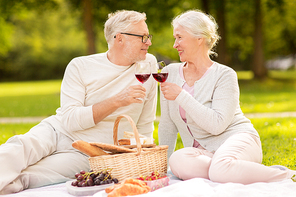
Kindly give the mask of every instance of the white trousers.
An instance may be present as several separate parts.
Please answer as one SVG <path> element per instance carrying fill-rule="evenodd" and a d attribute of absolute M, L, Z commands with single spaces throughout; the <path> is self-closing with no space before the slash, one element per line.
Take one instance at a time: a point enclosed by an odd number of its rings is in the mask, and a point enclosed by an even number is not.
<path fill-rule="evenodd" d="M 34 188 L 46 185 L 63 182 L 74 178 L 75 173 L 81 170 L 89 170 L 88 157 L 72 147 L 72 140 L 63 134 L 55 130 L 49 123 L 42 122 L 23 135 L 17 135 L 12 137 L 4 144 L 0 145 L 0 194 L 7 194 L 21 191 L 28 188 Z"/>
<path fill-rule="evenodd" d="M 217 182 L 223 183 L 230 182 L 248 184 L 258 182 L 268 182 L 279 181 L 291 178 L 296 172 L 288 169 L 284 171 L 282 170 L 262 165 L 262 152 L 260 139 L 256 136 L 246 133 L 240 133 L 232 136 L 223 143 L 214 154 L 202 148 L 197 148 L 189 147 L 178 150 L 172 154 L 169 160 L 169 164 L 172 171 L 178 178 L 185 180 L 193 178 L 205 178 Z"/>

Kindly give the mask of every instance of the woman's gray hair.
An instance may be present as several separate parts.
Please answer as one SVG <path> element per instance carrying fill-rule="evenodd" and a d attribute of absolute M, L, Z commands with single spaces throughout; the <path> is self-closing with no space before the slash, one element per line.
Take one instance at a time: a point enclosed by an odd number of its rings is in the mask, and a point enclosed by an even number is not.
<path fill-rule="evenodd" d="M 215 20 L 212 16 L 206 14 L 199 10 L 189 10 L 174 18 L 172 22 L 173 27 L 177 27 L 179 25 L 183 27 L 187 32 L 196 37 L 203 37 L 206 39 L 206 43 L 209 49 L 208 51 L 209 55 L 215 54 L 216 56 L 216 53 L 212 51 L 213 47 L 217 44 L 217 42 L 220 38 L 217 31 L 218 27 L 218 26 Z"/>
<path fill-rule="evenodd" d="M 104 30 L 105 38 L 108 44 L 108 48 L 109 48 L 113 45 L 114 41 L 114 36 L 118 33 L 123 32 L 127 32 L 130 27 L 130 25 L 135 24 L 141 21 L 145 21 L 146 19 L 146 15 L 145 13 L 141 13 L 136 11 L 120 10 L 113 13 L 108 14 L 108 19 L 105 23 Z"/>

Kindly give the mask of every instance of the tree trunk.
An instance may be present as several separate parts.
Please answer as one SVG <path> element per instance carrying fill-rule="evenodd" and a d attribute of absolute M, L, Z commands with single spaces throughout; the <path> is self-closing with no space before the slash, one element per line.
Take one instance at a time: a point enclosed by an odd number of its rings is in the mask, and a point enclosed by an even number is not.
<path fill-rule="evenodd" d="M 253 63 L 251 67 L 255 78 L 258 79 L 264 79 L 267 75 L 267 70 L 264 63 L 263 43 L 262 21 L 262 15 L 261 4 L 261 0 L 255 0 L 255 18 L 254 16 L 255 22 L 255 28 L 254 37 L 253 42 L 254 40 L 254 46 Z"/>
<path fill-rule="evenodd" d="M 202 8 L 205 13 L 208 14 L 209 14 L 209 1 L 211 0 L 201 0 L 202 4 Z"/>
<path fill-rule="evenodd" d="M 86 33 L 87 43 L 87 52 L 88 54 L 92 54 L 96 53 L 96 48 L 95 44 L 96 42 L 96 38 L 94 30 L 93 20 L 92 9 L 93 11 L 92 4 L 92 0 L 83 0 L 83 22 Z"/>
<path fill-rule="evenodd" d="M 221 38 L 218 43 L 217 48 L 217 53 L 218 55 L 217 60 L 218 62 L 223 64 L 228 65 L 227 47 L 227 37 L 225 13 L 225 1 L 223 0 L 216 0 L 215 2 L 217 17 L 218 31 Z"/>

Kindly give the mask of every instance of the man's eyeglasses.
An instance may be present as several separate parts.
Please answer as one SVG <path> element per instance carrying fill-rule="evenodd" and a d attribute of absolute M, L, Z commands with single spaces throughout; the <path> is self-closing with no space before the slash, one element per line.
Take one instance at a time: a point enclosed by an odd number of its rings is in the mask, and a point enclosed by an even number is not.
<path fill-rule="evenodd" d="M 121 34 L 129 35 L 134 36 L 142 37 L 142 43 L 146 43 L 148 40 L 148 38 L 151 42 L 152 38 L 152 35 L 140 35 L 128 33 L 122 33 L 121 31 Z M 116 35 L 113 37 L 116 38 Z"/>

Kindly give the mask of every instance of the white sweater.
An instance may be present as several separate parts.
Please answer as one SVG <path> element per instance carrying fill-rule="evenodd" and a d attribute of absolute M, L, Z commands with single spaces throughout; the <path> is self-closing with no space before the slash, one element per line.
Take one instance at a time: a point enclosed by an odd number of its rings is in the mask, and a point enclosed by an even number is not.
<path fill-rule="evenodd" d="M 183 90 L 174 101 L 166 100 L 161 92 L 161 117 L 158 130 L 159 143 L 163 145 L 169 145 L 168 156 L 174 151 L 178 133 L 179 131 L 184 147 L 192 147 L 194 139 L 200 143 L 204 148 L 212 152 L 216 151 L 225 140 L 235 133 L 246 132 L 259 136 L 257 132 L 254 128 L 249 119 L 244 116 L 240 108 L 239 101 L 239 89 L 236 72 L 231 68 L 215 62 L 207 74 L 199 80 L 194 83 L 194 94 L 193 98 L 187 91 Z M 167 81 L 168 82 L 174 83 L 181 87 L 183 86 L 185 82 L 180 76 L 178 68 L 186 63 L 175 63 L 167 66 L 163 71 L 168 71 L 169 75 Z M 179 108 L 179 104 L 186 112 L 187 123 L 184 122 L 180 115 Z M 187 125 L 194 136 L 193 138 L 187 128 Z"/>
<path fill-rule="evenodd" d="M 115 118 L 122 114 L 129 115 L 134 121 L 138 129 L 139 133 L 152 138 L 154 127 L 153 123 L 155 119 L 157 96 L 157 83 L 152 77 L 143 85 L 146 89 L 146 94 L 147 100 L 141 104 L 135 103 L 118 109 L 97 124 L 94 123 L 92 107 L 95 103 L 100 102 L 113 96 L 132 85 L 137 85 L 142 84 L 135 78 L 135 67 L 131 66 L 122 66 L 116 65 L 110 62 L 107 57 L 107 53 L 103 53 L 93 55 L 75 58 L 67 66 L 61 86 L 61 106 L 57 110 L 55 115 L 48 118 L 42 121 L 50 123 L 55 129 L 63 133 L 74 140 L 80 139 L 89 142 L 100 142 L 113 144 L 113 129 Z M 130 124 L 125 118 L 120 120 L 118 139 L 122 138 L 124 131 L 132 131 Z M 156 65 L 157 61 L 153 55 L 147 54 L 145 61 L 150 61 L 152 65 Z"/>

